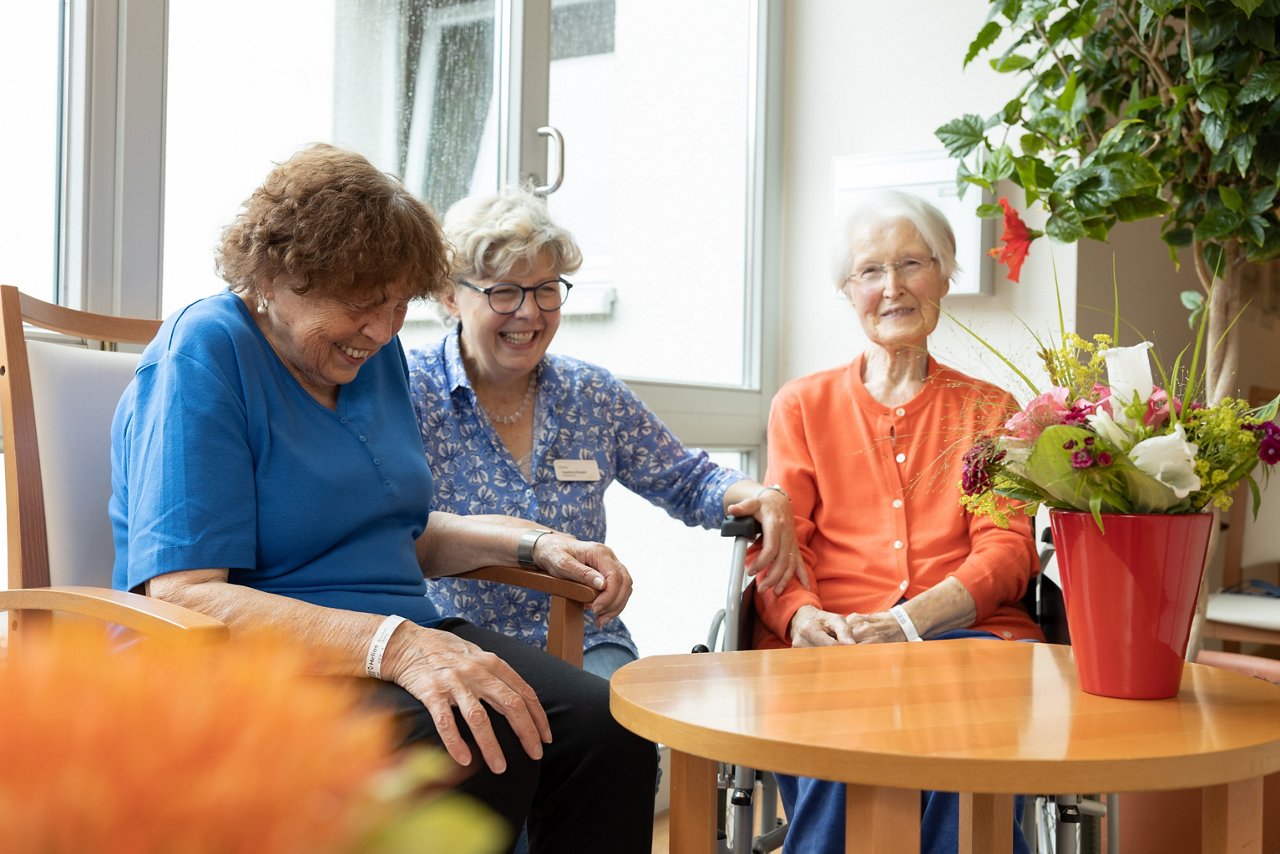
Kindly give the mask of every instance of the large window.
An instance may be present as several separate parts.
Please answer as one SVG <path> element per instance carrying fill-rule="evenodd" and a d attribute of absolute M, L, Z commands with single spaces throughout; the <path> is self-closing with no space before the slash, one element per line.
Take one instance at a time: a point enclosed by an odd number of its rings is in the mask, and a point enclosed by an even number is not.
<path fill-rule="evenodd" d="M 72 48 L 67 90 L 76 108 L 69 111 L 65 230 L 34 226 L 48 243 L 27 242 L 34 256 L 58 257 L 50 233 L 64 235 L 65 303 L 104 312 L 159 316 L 222 287 L 212 263 L 220 232 L 271 166 L 306 144 L 323 140 L 361 151 L 441 211 L 467 193 L 497 189 L 503 182 L 557 183 L 561 150 L 548 140 L 556 127 L 564 140 L 563 182 L 548 198 L 555 216 L 576 233 L 587 257 L 553 349 L 598 362 L 623 377 L 687 444 L 720 449 L 732 465 L 762 459 L 765 416 L 775 382 L 777 348 L 764 305 L 777 301 L 768 195 L 777 191 L 777 170 L 767 167 L 766 56 L 778 49 L 780 6 L 765 0 L 241 0 L 205 3 L 164 0 L 66 0 Z M 637 605 L 662 615 L 661 597 L 692 599 L 691 612 L 710 613 L 722 600 L 727 548 L 715 533 L 687 529 L 617 488 L 610 493 L 610 539 L 643 582 Z M 56 109 L 36 124 L 52 135 L 30 146 L 50 164 L 44 188 L 27 193 L 56 202 Z M 447 331 L 431 306 L 414 310 L 402 336 L 409 347 L 437 339 Z M 671 633 L 671 645 L 654 647 L 667 630 L 642 627 L 632 618 L 646 651 L 674 651 L 697 639 Z M 6 4 L 1 16 L 15 14 L 57 3 Z M 48 47 L 56 82 L 57 15 Z M 24 224 L 55 215 L 23 206 Z M 34 43 L 41 27 L 29 22 L 22 41 Z M 696 576 L 703 587 L 691 595 L 686 581 Z M 52 89 L 39 103 L 57 104 Z"/>
<path fill-rule="evenodd" d="M 0 4 L 0 98 L 0 116 L 4 116 L 4 130 L 0 134 L 0 236 L 0 283 L 16 285 L 31 294 L 50 301 L 55 296 L 58 264 L 60 145 L 61 70 L 62 54 L 60 2 L 13 2 Z"/>

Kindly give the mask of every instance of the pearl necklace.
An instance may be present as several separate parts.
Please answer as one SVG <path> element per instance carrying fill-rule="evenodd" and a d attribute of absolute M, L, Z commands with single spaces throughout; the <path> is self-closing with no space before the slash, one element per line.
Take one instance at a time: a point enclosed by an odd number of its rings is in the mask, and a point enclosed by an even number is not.
<path fill-rule="evenodd" d="M 496 415 L 481 403 L 481 408 L 492 422 L 504 425 L 511 425 L 517 423 L 525 415 L 534 399 L 538 377 L 540 373 L 540 365 L 530 376 L 521 404 L 515 412 L 509 415 Z"/>

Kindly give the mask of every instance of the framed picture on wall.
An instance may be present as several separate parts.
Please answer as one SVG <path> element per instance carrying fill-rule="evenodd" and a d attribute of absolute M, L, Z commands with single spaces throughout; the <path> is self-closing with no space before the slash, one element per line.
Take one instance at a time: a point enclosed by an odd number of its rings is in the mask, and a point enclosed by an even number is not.
<path fill-rule="evenodd" d="M 990 295 L 993 291 L 993 262 L 987 251 L 995 242 L 996 220 L 978 218 L 976 211 L 978 205 L 991 202 L 990 196 L 976 186 L 970 186 L 962 200 L 959 195 L 956 182 L 956 163 L 942 150 L 882 155 L 850 155 L 833 158 L 833 211 L 837 228 L 849 213 L 858 197 L 877 190 L 894 189 L 915 194 L 931 202 L 946 215 L 956 236 L 958 272 L 953 281 L 948 296 Z"/>

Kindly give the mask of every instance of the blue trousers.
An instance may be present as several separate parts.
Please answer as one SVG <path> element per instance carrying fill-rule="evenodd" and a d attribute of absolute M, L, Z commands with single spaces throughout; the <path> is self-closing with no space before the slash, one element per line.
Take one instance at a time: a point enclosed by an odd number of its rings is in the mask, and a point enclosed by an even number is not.
<path fill-rule="evenodd" d="M 838 854 L 845 851 L 845 816 L 846 786 L 842 783 L 776 774 L 776 778 L 789 824 L 783 854 Z M 956 854 L 958 847 L 959 817 L 959 797 L 957 793 L 926 791 L 922 793 L 921 854 Z M 1014 813 L 1013 854 L 1029 854 L 1029 848 L 1016 820 L 1022 813 L 1023 796 L 1017 796 Z M 945 640 L 961 638 L 996 638 L 991 633 L 969 629 L 950 631 L 930 640 Z"/>

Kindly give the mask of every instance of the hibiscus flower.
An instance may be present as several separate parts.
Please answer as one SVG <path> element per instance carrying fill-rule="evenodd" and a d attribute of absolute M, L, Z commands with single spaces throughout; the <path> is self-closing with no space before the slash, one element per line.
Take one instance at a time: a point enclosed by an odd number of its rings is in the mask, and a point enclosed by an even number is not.
<path fill-rule="evenodd" d="M 1029 230 L 1017 211 L 1011 207 L 1007 199 L 1003 197 L 998 200 L 1004 211 L 1004 231 L 1001 238 L 1005 246 L 989 249 L 989 254 L 1001 263 L 1007 264 L 1009 270 L 1008 279 L 1014 282 L 1019 282 L 1021 267 L 1029 251 L 1031 241 L 1040 236 L 1041 232 Z"/>

